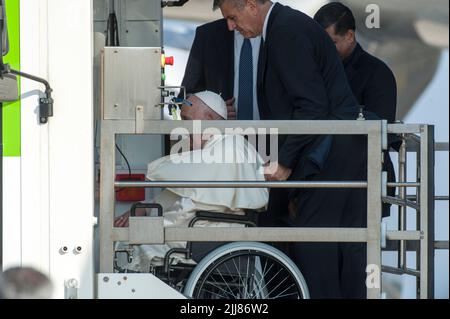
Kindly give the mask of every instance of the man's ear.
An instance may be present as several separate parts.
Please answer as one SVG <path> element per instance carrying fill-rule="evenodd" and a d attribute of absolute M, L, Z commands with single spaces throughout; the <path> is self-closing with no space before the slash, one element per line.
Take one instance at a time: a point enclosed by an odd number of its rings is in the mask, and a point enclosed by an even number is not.
<path fill-rule="evenodd" d="M 214 114 L 211 112 L 207 112 L 206 115 L 206 120 L 214 120 L 215 118 Z"/>
<path fill-rule="evenodd" d="M 351 29 L 347 31 L 346 36 L 347 41 L 348 41 L 352 42 L 356 40 L 356 35 L 354 30 Z"/>

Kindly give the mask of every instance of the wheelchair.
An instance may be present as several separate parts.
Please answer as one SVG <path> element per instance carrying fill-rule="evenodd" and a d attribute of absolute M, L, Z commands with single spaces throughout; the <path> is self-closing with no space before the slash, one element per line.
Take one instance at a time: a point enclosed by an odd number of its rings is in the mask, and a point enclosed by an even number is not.
<path fill-rule="evenodd" d="M 230 243 L 200 242 L 187 242 L 186 248 L 172 248 L 165 255 L 163 265 L 149 267 L 149 272 L 164 282 L 182 293 L 189 298 L 200 299 L 309 299 L 309 293 L 307 285 L 301 272 L 289 257 L 278 249 L 265 243 L 255 242 L 234 242 Z M 222 222 L 242 225 L 244 227 L 256 227 L 256 221 L 257 213 L 253 211 L 245 211 L 245 215 L 237 215 L 198 211 L 190 222 L 188 227 L 194 227 L 199 221 Z M 158 216 L 163 216 L 162 206 L 158 204 L 134 203 L 130 211 L 131 216 L 135 216 L 135 208 L 149 208 L 158 210 Z M 180 262 L 173 265 L 173 254 L 180 254 L 187 260 L 195 261 L 195 263 Z M 120 272 L 130 272 L 129 270 L 118 267 L 115 262 L 115 271 Z M 131 247 L 126 253 L 130 259 Z"/>

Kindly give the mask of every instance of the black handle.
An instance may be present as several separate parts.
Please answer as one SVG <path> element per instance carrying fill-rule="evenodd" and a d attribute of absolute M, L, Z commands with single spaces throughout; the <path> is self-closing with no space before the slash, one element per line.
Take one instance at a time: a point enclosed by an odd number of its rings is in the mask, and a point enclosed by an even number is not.
<path fill-rule="evenodd" d="M 136 209 L 139 208 L 146 208 L 157 209 L 158 211 L 158 217 L 163 217 L 163 209 L 161 205 L 157 203 L 143 203 L 139 202 L 133 204 L 130 210 L 130 216 L 135 217 L 136 215 Z"/>

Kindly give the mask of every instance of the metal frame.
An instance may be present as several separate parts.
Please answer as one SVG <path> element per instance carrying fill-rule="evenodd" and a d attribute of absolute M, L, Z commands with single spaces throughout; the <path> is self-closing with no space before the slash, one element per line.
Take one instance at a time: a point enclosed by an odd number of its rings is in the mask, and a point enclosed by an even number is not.
<path fill-rule="evenodd" d="M 448 241 L 434 241 L 435 206 L 435 201 L 448 201 L 449 196 L 435 196 L 434 183 L 434 177 L 435 151 L 449 151 L 448 143 L 434 143 L 434 126 L 421 125 L 419 131 L 402 131 L 402 144 L 399 154 L 399 183 L 389 183 L 388 186 L 405 186 L 404 190 L 399 190 L 399 197 L 389 197 L 382 199 L 386 202 L 399 206 L 399 231 L 393 231 L 387 232 L 387 239 L 389 240 L 383 250 L 390 251 L 397 251 L 399 255 L 398 267 L 383 266 L 383 272 L 401 275 L 405 274 L 415 276 L 417 281 L 416 297 L 419 299 L 434 298 L 434 261 L 436 249 L 448 249 Z M 407 152 L 416 153 L 416 182 L 406 182 L 407 158 Z M 406 230 L 406 207 L 416 210 L 416 230 Z M 406 257 L 407 250 L 416 252 L 416 269 L 407 268 Z M 415 195 L 407 195 L 406 188 L 415 188 Z M 394 132 L 399 133 L 398 127 Z"/>
<path fill-rule="evenodd" d="M 137 131 L 136 120 L 102 121 L 101 156 L 100 239 L 100 271 L 104 273 L 113 272 L 114 242 L 119 241 L 129 242 L 132 232 L 138 231 L 131 219 L 129 228 L 114 228 L 114 187 L 142 187 L 146 188 L 159 187 L 237 187 L 320 188 L 367 188 L 367 228 L 265 228 L 263 233 L 257 228 L 223 228 L 220 233 L 213 229 L 201 228 L 165 228 L 163 232 L 164 242 L 181 241 L 203 242 L 216 241 L 309 242 L 367 242 L 367 264 L 376 266 L 380 270 L 370 275 L 379 284 L 367 289 L 367 298 L 376 299 L 381 297 L 381 270 L 393 273 L 408 273 L 418 277 L 419 298 L 432 298 L 434 289 L 434 170 L 434 127 L 426 125 L 406 125 L 402 124 L 386 125 L 386 121 L 214 121 L 214 127 L 225 133 L 226 128 L 244 128 L 263 129 L 278 128 L 278 134 L 339 135 L 366 135 L 368 139 L 368 181 L 324 182 L 317 183 L 307 182 L 232 182 L 208 181 L 188 182 L 184 181 L 168 182 L 114 182 L 115 170 L 115 154 L 114 145 L 117 134 L 170 134 L 174 128 L 183 128 L 192 133 L 194 123 L 190 121 L 172 121 L 142 120 Z M 420 134 L 420 149 L 418 158 L 420 177 L 416 183 L 407 183 L 405 179 L 399 183 L 387 183 L 382 177 L 382 151 L 387 149 L 387 133 L 392 134 Z M 410 187 L 419 188 L 416 208 L 420 208 L 419 224 L 417 231 L 408 231 L 402 226 L 398 231 L 388 231 L 383 239 L 380 225 L 383 196 L 387 187 L 399 187 L 405 190 Z M 408 241 L 419 241 L 420 256 L 417 270 L 406 269 L 406 259 L 402 260 L 401 267 L 392 269 L 381 265 L 382 242 L 395 240 L 401 242 L 399 255 L 405 255 Z M 143 236 L 141 244 L 159 243 L 159 239 L 152 241 L 150 236 Z M 406 206 L 406 190 L 400 199 L 395 198 L 396 204 Z M 211 126 L 211 121 L 197 121 L 205 128 Z M 140 242 L 134 234 L 133 243 Z M 161 220 L 154 221 L 161 226 Z"/>

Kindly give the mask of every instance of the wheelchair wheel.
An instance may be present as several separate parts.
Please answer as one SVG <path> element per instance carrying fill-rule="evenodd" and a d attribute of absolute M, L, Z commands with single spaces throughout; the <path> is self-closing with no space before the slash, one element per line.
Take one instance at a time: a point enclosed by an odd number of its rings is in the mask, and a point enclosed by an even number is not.
<path fill-rule="evenodd" d="M 266 244 L 255 242 L 237 242 L 222 246 L 213 251 L 203 258 L 190 275 L 183 292 L 186 296 L 198 299 L 309 299 L 309 292 L 305 281 L 301 273 L 294 263 L 283 253 L 277 249 Z"/>

